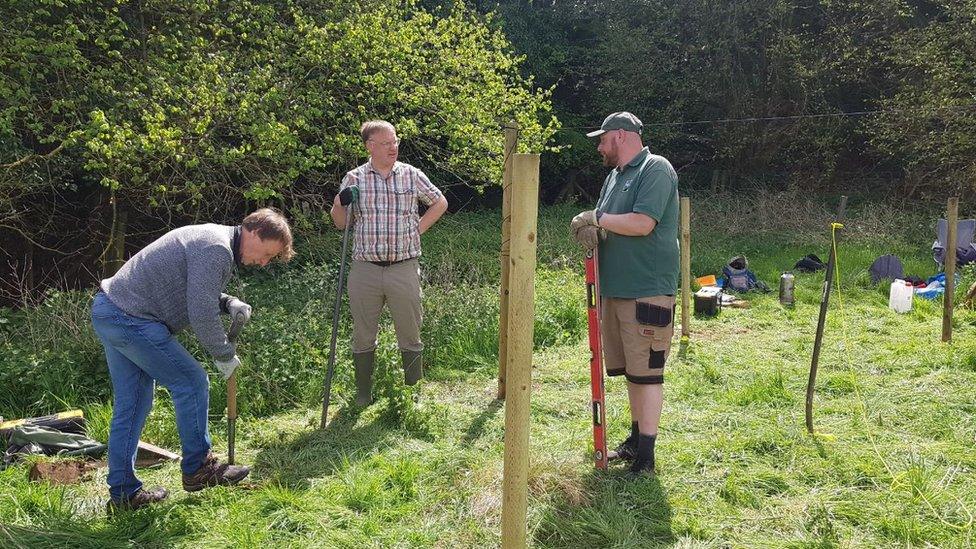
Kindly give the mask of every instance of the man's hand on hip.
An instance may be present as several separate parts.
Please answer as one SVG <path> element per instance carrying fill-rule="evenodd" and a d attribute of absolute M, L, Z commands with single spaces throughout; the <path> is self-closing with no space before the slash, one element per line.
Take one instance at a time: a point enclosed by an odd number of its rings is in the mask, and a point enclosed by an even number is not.
<path fill-rule="evenodd" d="M 225 361 L 221 360 L 215 360 L 215 364 L 217 368 L 221 373 L 224 379 L 225 380 L 229 379 L 234 372 L 241 364 L 239 357 L 235 355 L 230 359 Z"/>

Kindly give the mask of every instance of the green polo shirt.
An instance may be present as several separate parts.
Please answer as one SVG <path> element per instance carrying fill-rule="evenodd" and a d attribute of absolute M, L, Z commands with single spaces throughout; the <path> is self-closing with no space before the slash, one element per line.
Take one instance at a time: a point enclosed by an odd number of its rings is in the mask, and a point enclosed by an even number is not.
<path fill-rule="evenodd" d="M 601 190 L 597 208 L 609 214 L 624 214 L 634 212 L 647 215 L 658 222 L 648 236 L 624 236 L 609 232 L 606 240 L 599 244 L 599 272 L 602 297 L 635 298 L 662 295 L 676 295 L 679 272 L 678 232 L 679 228 L 679 200 L 677 188 L 677 175 L 667 158 L 651 154 L 645 146 L 626 166 L 616 168 L 608 175 Z"/>

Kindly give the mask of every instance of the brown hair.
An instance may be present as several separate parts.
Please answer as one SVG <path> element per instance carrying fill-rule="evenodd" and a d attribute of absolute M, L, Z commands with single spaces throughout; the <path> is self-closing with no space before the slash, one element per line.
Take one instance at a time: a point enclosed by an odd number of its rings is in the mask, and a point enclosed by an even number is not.
<path fill-rule="evenodd" d="M 277 257 L 280 261 L 287 262 L 295 255 L 292 245 L 293 241 L 290 227 L 286 218 L 281 212 L 273 208 L 262 208 L 246 216 L 242 222 L 242 227 L 256 234 L 262 240 L 273 239 L 283 243 L 284 247 Z"/>
<path fill-rule="evenodd" d="M 371 120 L 362 124 L 360 131 L 363 143 L 367 142 L 373 133 L 385 129 L 389 130 L 395 133 L 395 127 L 390 122 L 383 120 Z"/>

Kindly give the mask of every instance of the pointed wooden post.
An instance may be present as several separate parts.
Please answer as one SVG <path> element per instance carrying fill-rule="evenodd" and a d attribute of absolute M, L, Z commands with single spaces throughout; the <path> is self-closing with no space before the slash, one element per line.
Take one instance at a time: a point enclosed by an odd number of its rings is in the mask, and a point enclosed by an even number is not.
<path fill-rule="evenodd" d="M 691 276 L 690 268 L 691 258 L 690 247 L 691 243 L 690 226 L 690 198 L 683 196 L 680 200 L 680 230 L 681 290 L 681 333 L 682 341 L 690 337 Z"/>
<path fill-rule="evenodd" d="M 512 157 L 516 149 L 518 129 L 516 122 L 512 121 L 505 128 L 505 132 L 502 211 L 502 230 L 500 258 L 501 273 L 500 290 L 499 335 L 498 351 L 499 355 L 499 364 L 497 398 L 504 399 L 506 390 L 506 368 L 508 352 L 509 296 L 510 274 L 511 222 L 512 169 Z"/>
<path fill-rule="evenodd" d="M 952 332 L 952 320 L 955 285 L 955 271 L 957 260 L 956 248 L 957 244 L 958 197 L 950 197 L 947 204 L 947 237 L 945 245 L 944 266 L 945 280 L 944 306 L 942 332 L 942 342 L 951 342 Z"/>
<path fill-rule="evenodd" d="M 508 392 L 505 405 L 504 458 L 502 514 L 502 548 L 526 548 L 527 485 L 531 384 L 534 318 L 534 280 L 536 260 L 539 177 L 539 154 L 514 154 L 513 159 L 513 188 L 518 197 L 512 204 L 511 249 L 511 295 L 508 334 L 509 351 L 506 365 Z"/>

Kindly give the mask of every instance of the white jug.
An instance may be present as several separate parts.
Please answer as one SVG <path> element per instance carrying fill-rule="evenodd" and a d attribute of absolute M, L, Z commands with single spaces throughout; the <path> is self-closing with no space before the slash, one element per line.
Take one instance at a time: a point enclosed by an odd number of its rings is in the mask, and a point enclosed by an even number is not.
<path fill-rule="evenodd" d="M 889 308 L 898 313 L 904 313 L 909 312 L 912 308 L 912 302 L 914 294 L 914 288 L 903 280 L 896 279 L 891 283 L 889 297 Z"/>

